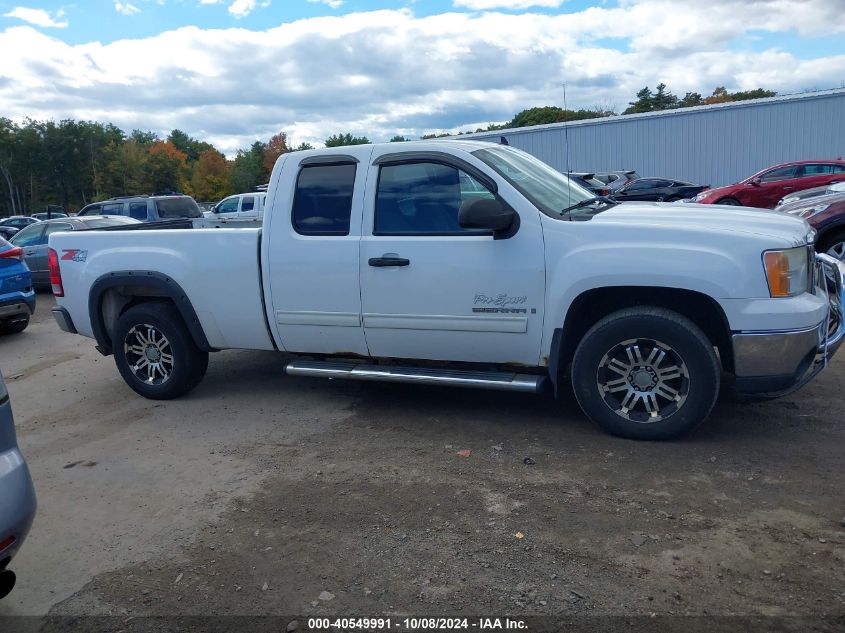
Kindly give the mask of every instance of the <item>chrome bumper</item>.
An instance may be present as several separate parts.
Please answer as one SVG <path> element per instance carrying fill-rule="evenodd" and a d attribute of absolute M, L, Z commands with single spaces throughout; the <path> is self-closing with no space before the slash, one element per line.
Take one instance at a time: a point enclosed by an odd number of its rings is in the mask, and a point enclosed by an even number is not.
<path fill-rule="evenodd" d="M 845 264 L 825 254 L 815 254 L 813 281 L 814 293 L 826 299 L 828 308 L 825 318 L 818 326 L 800 331 L 739 333 L 733 335 L 734 363 L 738 392 L 775 397 L 788 394 L 804 386 L 826 367 L 830 359 L 845 339 Z"/>

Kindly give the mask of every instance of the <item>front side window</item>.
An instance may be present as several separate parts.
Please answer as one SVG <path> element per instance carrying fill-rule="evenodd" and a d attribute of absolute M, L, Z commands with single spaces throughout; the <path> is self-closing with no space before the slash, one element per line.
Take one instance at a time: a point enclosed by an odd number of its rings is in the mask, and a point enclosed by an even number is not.
<path fill-rule="evenodd" d="M 255 204 L 255 198 L 252 196 L 247 196 L 242 199 L 241 207 L 241 211 L 245 212 L 254 210 Z"/>
<path fill-rule="evenodd" d="M 795 166 L 789 166 L 774 169 L 762 175 L 761 180 L 764 182 L 769 182 L 793 178 L 796 170 Z"/>
<path fill-rule="evenodd" d="M 587 190 L 542 161 L 527 153 L 509 146 L 498 146 L 494 148 L 477 150 L 471 153 L 490 167 L 506 180 L 542 212 L 553 217 L 560 217 L 562 211 L 570 206 L 594 197 L 593 193 Z"/>
<path fill-rule="evenodd" d="M 452 166 L 429 161 L 381 166 L 376 200 L 374 233 L 380 235 L 423 234 L 450 234 L 467 232 L 458 222 L 458 213 L 463 201 L 478 198 L 496 198 L 494 194 L 487 189 L 478 180 Z"/>
<path fill-rule="evenodd" d="M 233 213 L 237 212 L 238 208 L 238 197 L 233 197 L 223 200 L 216 208 L 214 213 Z"/>
<path fill-rule="evenodd" d="M 297 179 L 292 215 L 293 226 L 298 233 L 305 235 L 348 235 L 349 231 L 356 167 L 354 163 L 310 165 L 302 167 Z"/>
<path fill-rule="evenodd" d="M 57 223 L 49 223 L 45 228 L 44 234 L 39 243 L 42 244 L 47 244 L 49 236 L 53 233 L 65 231 L 73 231 L 73 226 L 67 223 Z"/>
<path fill-rule="evenodd" d="M 123 215 L 123 203 L 118 203 L 116 204 L 106 204 L 102 206 L 101 214 L 106 215 Z"/>
<path fill-rule="evenodd" d="M 44 225 L 39 223 L 31 225 L 19 231 L 9 242 L 15 246 L 22 247 L 36 246 L 39 243 L 44 231 Z"/>

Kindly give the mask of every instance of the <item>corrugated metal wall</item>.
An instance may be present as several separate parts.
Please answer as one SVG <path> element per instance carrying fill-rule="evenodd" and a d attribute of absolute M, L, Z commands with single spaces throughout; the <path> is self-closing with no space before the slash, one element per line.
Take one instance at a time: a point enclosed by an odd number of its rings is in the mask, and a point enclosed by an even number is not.
<path fill-rule="evenodd" d="M 660 176 L 717 186 L 736 182 L 772 164 L 795 160 L 845 158 L 845 88 L 820 92 L 646 114 L 508 130 L 457 137 L 496 141 L 504 135 L 511 145 L 527 151 L 562 171 L 567 170 L 566 139 L 568 126 L 569 164 L 572 171 L 592 171 L 636 169 L 641 176 Z"/>

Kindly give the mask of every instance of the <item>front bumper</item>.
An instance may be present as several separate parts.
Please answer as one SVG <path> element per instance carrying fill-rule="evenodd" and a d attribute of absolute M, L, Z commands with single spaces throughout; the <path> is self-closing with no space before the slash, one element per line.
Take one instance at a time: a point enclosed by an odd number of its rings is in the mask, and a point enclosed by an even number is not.
<path fill-rule="evenodd" d="M 804 386 L 824 369 L 845 338 L 845 264 L 825 254 L 817 254 L 815 258 L 814 275 L 814 293 L 825 298 L 828 306 L 825 318 L 816 327 L 794 331 L 768 332 L 741 332 L 733 335 L 734 361 L 737 393 L 775 397 L 788 394 Z"/>

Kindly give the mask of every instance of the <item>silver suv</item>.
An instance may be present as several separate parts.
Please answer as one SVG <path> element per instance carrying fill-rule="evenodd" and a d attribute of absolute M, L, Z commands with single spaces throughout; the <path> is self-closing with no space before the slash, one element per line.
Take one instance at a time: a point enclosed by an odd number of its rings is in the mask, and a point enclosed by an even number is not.
<path fill-rule="evenodd" d="M 76 216 L 99 215 L 114 215 L 131 217 L 142 222 L 154 222 L 162 220 L 193 218 L 200 218 L 204 215 L 193 198 L 184 194 L 172 193 L 165 194 L 154 194 L 150 196 L 132 196 L 116 197 L 105 201 L 88 204 Z"/>
<path fill-rule="evenodd" d="M 36 497 L 28 468 L 17 444 L 11 407 L 5 381 L 0 373 L 0 599 L 9 594 L 15 583 L 15 574 L 7 568 L 22 545 L 32 524 L 36 510 Z"/>

